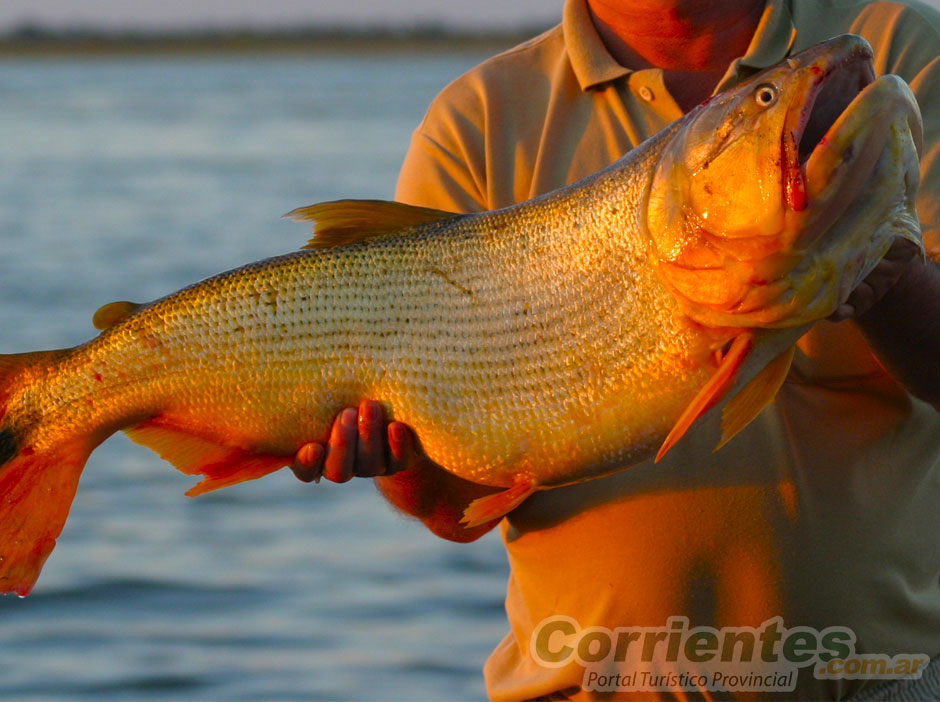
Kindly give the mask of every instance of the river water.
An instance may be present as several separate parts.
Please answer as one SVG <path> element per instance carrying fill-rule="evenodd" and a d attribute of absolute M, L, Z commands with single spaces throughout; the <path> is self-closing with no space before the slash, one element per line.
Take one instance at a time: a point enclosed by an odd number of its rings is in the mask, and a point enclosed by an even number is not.
<path fill-rule="evenodd" d="M 450 545 L 394 513 L 365 479 L 342 485 L 301 485 L 287 471 L 195 499 L 181 495 L 194 481 L 122 436 L 114 436 L 93 454 L 86 468 L 68 523 L 30 598 L 0 597 L 0 700 L 392 700 L 481 699 L 484 695 L 480 668 L 506 628 L 502 606 L 507 570 L 504 553 L 495 533 L 472 545 Z M 332 54 L 285 57 L 57 59 L 6 59 L 0 62 L 0 353 L 70 346 L 92 337 L 91 314 L 98 306 L 115 299 L 149 300 L 222 270 L 298 248 L 309 237 L 307 227 L 278 218 L 296 206 L 343 197 L 389 198 L 412 130 L 435 92 L 484 55 L 458 50 L 446 53 Z"/>

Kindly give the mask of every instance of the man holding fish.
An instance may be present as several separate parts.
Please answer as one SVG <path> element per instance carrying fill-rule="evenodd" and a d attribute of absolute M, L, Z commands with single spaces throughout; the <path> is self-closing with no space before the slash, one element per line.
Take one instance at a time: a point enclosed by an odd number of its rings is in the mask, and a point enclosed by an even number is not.
<path fill-rule="evenodd" d="M 844 627 L 853 633 L 855 652 L 940 655 L 940 413 L 940 268 L 901 238 L 830 319 L 804 335 L 777 400 L 719 453 L 692 431 L 658 466 L 649 461 L 605 478 L 535 494 L 506 516 L 466 529 L 459 520 L 470 501 L 497 491 L 453 476 L 418 455 L 411 430 L 395 421 L 386 428 L 380 405 L 368 402 L 339 414 L 328 447 L 309 443 L 298 452 L 294 470 L 300 479 L 374 477 L 388 500 L 444 538 L 468 542 L 499 524 L 512 567 L 506 604 L 511 630 L 485 665 L 488 694 L 494 699 L 589 699 L 583 665 L 543 666 L 531 649 L 537 627 L 548 618 L 563 614 L 581 627 L 664 627 L 671 618 L 686 617 L 692 627 L 758 627 L 779 616 L 786 627 Z M 898 74 L 911 85 L 923 113 L 924 139 L 917 207 L 928 255 L 940 253 L 940 15 L 917 2 L 812 3 L 782 0 L 707 3 L 684 0 L 567 0 L 561 25 L 473 70 L 444 89 L 415 133 L 399 179 L 398 201 L 455 212 L 496 209 L 553 190 L 601 169 L 717 93 L 818 42 L 843 33 L 860 34 L 873 46 L 875 74 Z M 915 698 L 940 696 L 940 662 L 934 661 L 914 680 L 895 683 L 846 675 L 825 678 L 813 666 L 801 668 L 795 687 L 781 688 L 782 698 L 836 699 L 868 694 L 899 695 L 904 684 Z M 674 678 L 657 689 L 621 688 L 625 697 L 756 696 L 753 691 L 682 685 Z M 657 655 L 645 662 L 661 672 L 682 672 L 681 665 Z"/>

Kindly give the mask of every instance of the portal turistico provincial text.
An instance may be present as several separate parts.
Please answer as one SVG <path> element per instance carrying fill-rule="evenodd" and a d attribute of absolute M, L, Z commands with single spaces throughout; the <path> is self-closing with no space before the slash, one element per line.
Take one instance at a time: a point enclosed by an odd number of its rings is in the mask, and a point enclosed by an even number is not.
<path fill-rule="evenodd" d="M 770 618 L 757 627 L 691 627 L 688 617 L 670 617 L 664 627 L 583 627 L 571 617 L 559 615 L 545 618 L 535 629 L 530 640 L 530 655 L 540 665 L 553 668 L 576 664 L 584 668 L 583 688 L 587 690 L 606 691 L 640 691 L 697 690 L 771 692 L 795 689 L 799 669 L 811 666 L 815 677 L 822 679 L 911 679 L 920 677 L 929 660 L 928 654 L 901 653 L 890 656 L 886 654 L 856 653 L 856 635 L 850 628 L 834 626 L 820 630 L 802 626 L 787 628 L 781 617 Z"/>

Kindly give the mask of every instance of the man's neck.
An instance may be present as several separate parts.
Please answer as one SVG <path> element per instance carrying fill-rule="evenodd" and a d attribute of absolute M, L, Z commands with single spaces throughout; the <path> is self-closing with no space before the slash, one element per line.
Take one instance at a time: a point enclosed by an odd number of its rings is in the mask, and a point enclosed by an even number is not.
<path fill-rule="evenodd" d="M 746 52 L 758 25 L 766 0 L 587 0 L 592 20 L 607 49 L 620 64 L 635 70 L 656 67 L 663 69 L 666 86 L 680 107 L 687 111 L 709 96 L 731 62 Z"/>
<path fill-rule="evenodd" d="M 755 31 L 765 4 L 765 0 L 587 0 L 593 21 L 612 56 L 625 66 L 635 69 L 655 67 L 677 71 L 712 71 L 724 68 L 734 59 L 745 52 Z"/>

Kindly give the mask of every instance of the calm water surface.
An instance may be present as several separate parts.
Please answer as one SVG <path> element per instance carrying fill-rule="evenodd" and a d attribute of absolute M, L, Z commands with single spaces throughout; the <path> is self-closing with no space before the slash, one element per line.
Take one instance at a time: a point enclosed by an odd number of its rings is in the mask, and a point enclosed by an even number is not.
<path fill-rule="evenodd" d="M 494 534 L 471 546 L 445 543 L 390 511 L 366 479 L 343 485 L 302 485 L 285 472 L 193 500 L 182 496 L 193 480 L 119 435 L 92 454 L 67 524 L 33 594 L 28 599 L 0 598 L 0 700 L 415 700 L 484 698 L 480 666 L 506 629 L 502 605 L 507 570 L 501 545 Z M 407 142 L 433 94 L 483 55 L 451 54 L 184 59 L 22 60 L 0 62 L 0 353 L 70 346 L 92 337 L 91 314 L 101 304 L 117 299 L 148 300 L 243 262 L 296 249 L 307 239 L 307 227 L 278 218 L 295 206 L 342 197 L 390 197 Z"/>

